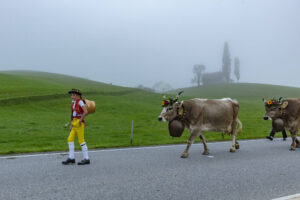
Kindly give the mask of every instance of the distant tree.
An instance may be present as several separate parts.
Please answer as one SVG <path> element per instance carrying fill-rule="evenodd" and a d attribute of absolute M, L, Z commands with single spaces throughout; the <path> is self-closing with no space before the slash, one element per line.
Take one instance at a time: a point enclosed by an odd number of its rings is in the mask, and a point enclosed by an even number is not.
<path fill-rule="evenodd" d="M 206 65 L 194 65 L 193 69 L 194 77 L 191 81 L 193 82 L 191 83 L 197 84 L 198 87 L 200 87 L 202 79 L 202 74 L 206 67 L 204 66 Z"/>
<path fill-rule="evenodd" d="M 224 76 L 225 80 L 227 83 L 231 82 L 230 73 L 231 75 L 231 61 L 229 49 L 227 41 L 226 43 L 225 41 L 224 48 L 222 62 L 223 63 L 222 68 L 222 72 Z"/>
<path fill-rule="evenodd" d="M 237 82 L 239 82 L 240 76 L 240 62 L 238 57 L 237 56 L 234 60 L 234 73 L 237 80 Z"/>

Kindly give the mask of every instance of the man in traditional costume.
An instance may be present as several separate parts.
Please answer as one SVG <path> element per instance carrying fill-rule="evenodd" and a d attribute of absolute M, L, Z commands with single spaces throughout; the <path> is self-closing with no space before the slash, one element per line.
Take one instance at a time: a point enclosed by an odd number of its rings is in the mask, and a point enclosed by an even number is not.
<path fill-rule="evenodd" d="M 71 96 L 72 100 L 71 111 L 71 121 L 72 121 L 70 129 L 70 133 L 67 142 L 68 140 L 69 150 L 69 156 L 67 160 L 62 162 L 62 164 L 66 165 L 75 163 L 74 149 L 75 147 L 74 143 L 75 137 L 76 135 L 78 137 L 78 141 L 81 147 L 84 159 L 80 162 L 78 162 L 78 165 L 83 165 L 90 164 L 90 160 L 88 154 L 88 150 L 87 145 L 84 139 L 84 133 L 85 123 L 84 119 L 85 117 L 88 113 L 85 102 L 82 98 L 82 94 L 80 90 L 76 89 L 72 89 L 72 90 L 68 92 Z"/>

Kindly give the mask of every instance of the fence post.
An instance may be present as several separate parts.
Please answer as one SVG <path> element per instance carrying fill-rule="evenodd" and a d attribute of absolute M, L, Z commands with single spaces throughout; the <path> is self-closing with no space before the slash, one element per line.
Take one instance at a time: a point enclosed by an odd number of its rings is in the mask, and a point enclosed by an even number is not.
<path fill-rule="evenodd" d="M 134 122 L 132 119 L 131 126 L 131 131 L 130 142 L 132 145 L 133 139 L 133 132 L 134 126 Z"/>

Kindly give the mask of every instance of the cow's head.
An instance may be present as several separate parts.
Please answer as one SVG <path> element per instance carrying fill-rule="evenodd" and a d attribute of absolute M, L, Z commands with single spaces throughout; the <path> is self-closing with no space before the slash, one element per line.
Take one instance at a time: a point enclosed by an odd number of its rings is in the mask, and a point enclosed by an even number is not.
<path fill-rule="evenodd" d="M 182 104 L 177 102 L 179 97 L 183 92 L 182 90 L 181 92 L 179 92 L 175 99 L 170 98 L 167 100 L 164 96 L 164 100 L 162 102 L 162 106 L 163 108 L 161 113 L 158 117 L 158 121 L 162 122 L 163 121 L 172 121 L 175 117 L 176 119 L 178 109 L 179 109 L 181 105 Z"/>
<path fill-rule="evenodd" d="M 264 100 L 263 98 L 264 104 L 265 102 L 265 107 L 266 113 L 264 117 L 264 120 L 273 120 L 281 117 L 282 113 L 282 110 L 286 108 L 288 104 L 288 101 L 282 99 L 282 97 L 278 98 L 280 99 L 275 99 L 275 98 L 268 100 Z"/>

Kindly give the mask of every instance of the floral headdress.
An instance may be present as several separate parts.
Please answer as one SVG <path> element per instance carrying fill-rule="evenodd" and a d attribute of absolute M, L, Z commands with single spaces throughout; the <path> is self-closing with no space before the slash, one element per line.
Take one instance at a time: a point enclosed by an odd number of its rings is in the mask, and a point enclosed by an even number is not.
<path fill-rule="evenodd" d="M 167 107 L 169 105 L 173 105 L 174 102 L 177 102 L 175 101 L 171 98 L 167 99 L 169 100 L 166 99 L 162 100 L 162 105 L 161 103 L 162 107 Z"/>
<path fill-rule="evenodd" d="M 274 106 L 281 106 L 283 102 L 284 99 L 282 97 L 278 98 L 280 99 L 274 98 L 267 100 L 265 100 L 263 99 L 265 103 L 265 105 L 269 107 Z"/>
<path fill-rule="evenodd" d="M 166 96 L 163 96 L 164 100 L 163 98 L 161 105 L 163 106 L 161 107 L 167 107 L 168 105 L 172 105 L 176 102 L 177 102 L 179 97 L 183 92 L 184 91 L 180 91 L 177 95 L 175 99 L 171 98 L 166 99 Z"/>

